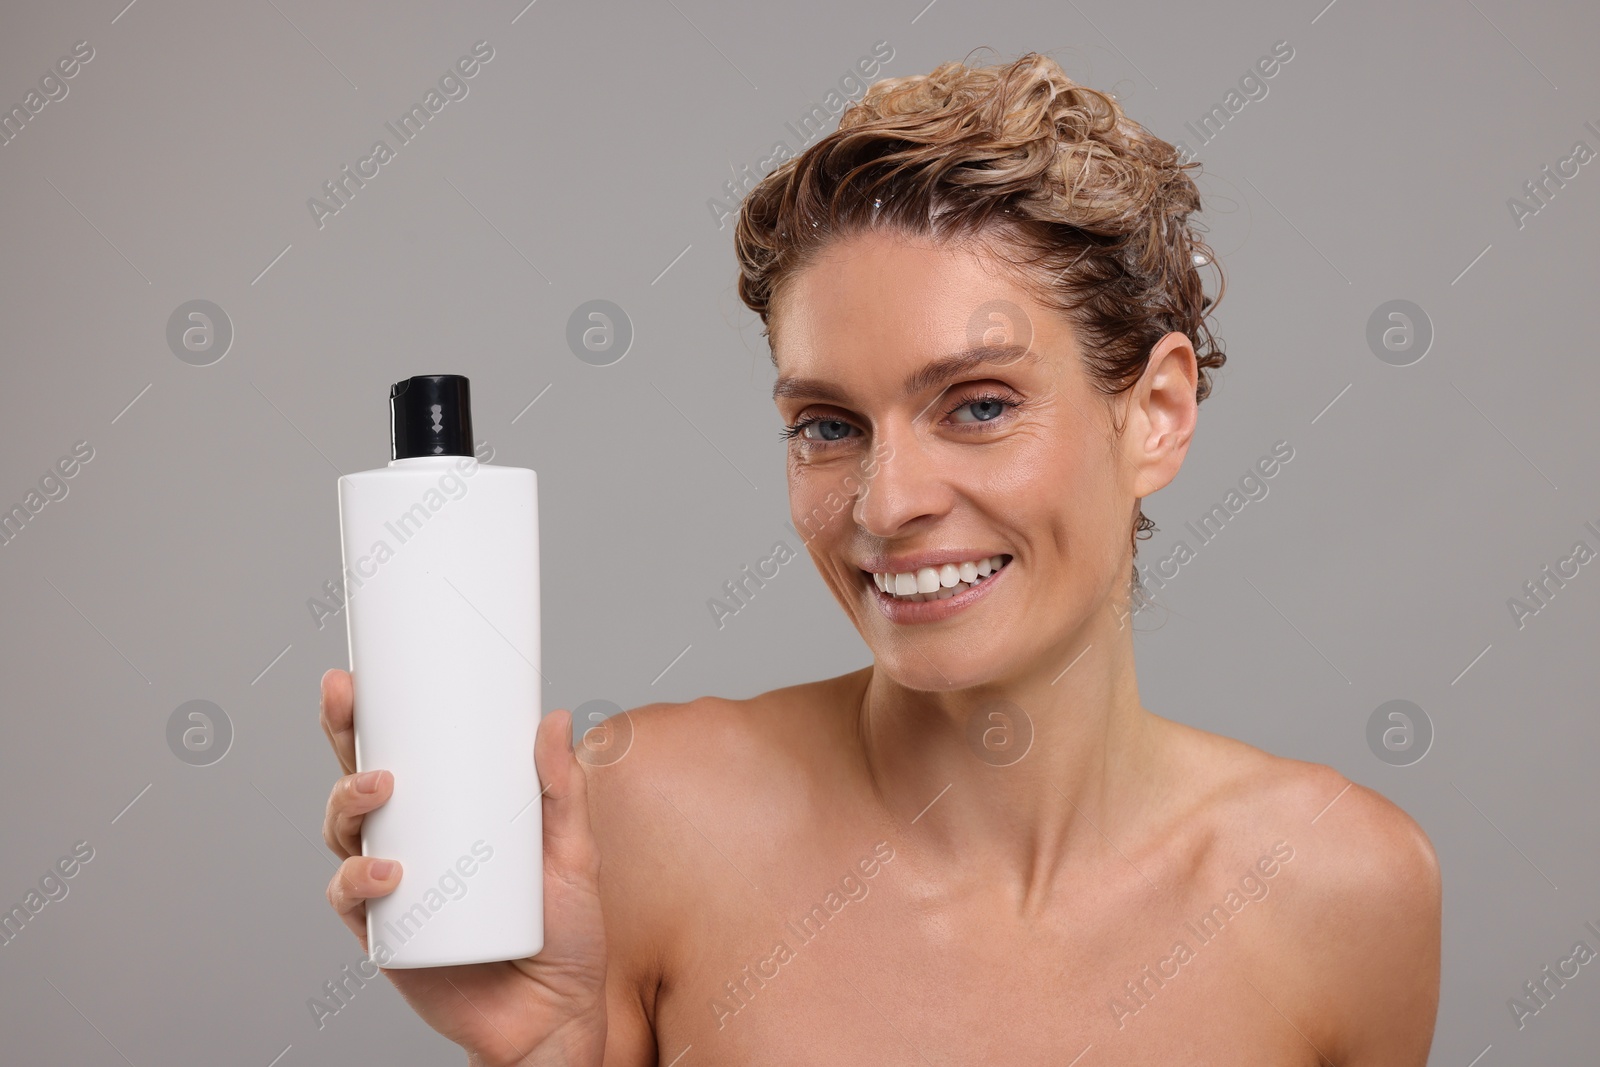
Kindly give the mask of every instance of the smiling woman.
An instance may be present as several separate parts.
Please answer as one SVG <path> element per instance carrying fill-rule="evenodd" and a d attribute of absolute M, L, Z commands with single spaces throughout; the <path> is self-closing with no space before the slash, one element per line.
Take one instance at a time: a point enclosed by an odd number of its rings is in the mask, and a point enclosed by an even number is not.
<path fill-rule="evenodd" d="M 806 269 L 852 236 L 887 235 L 978 254 L 1028 292 L 1032 304 L 1070 315 L 1095 389 L 1111 397 L 1128 391 L 1144 372 L 1154 345 L 1177 332 L 1196 343 L 1194 402 L 1203 401 L 1211 390 L 1210 372 L 1226 362 L 1204 319 L 1213 301 L 1204 295 L 1198 266 L 1215 260 L 1186 220 L 1200 205 L 1198 192 L 1177 150 L 1133 122 L 1105 94 L 1071 83 L 1051 60 L 1033 55 L 1001 68 L 975 70 L 950 62 L 926 76 L 885 79 L 843 117 L 838 132 L 776 171 L 746 199 L 735 237 L 741 299 L 761 317 L 778 364 L 777 312 L 798 278 L 820 274 Z M 968 351 L 917 369 L 906 392 L 962 375 L 982 353 Z M 1042 323 L 1010 322 L 1011 335 L 985 338 L 1003 349 L 989 358 L 1021 363 L 1007 344 L 1019 335 L 1031 340 Z M 994 421 L 1013 402 L 1000 395 L 963 396 L 961 407 L 982 403 L 991 414 L 971 421 Z M 806 382 L 813 399 L 839 400 L 837 389 Z M 800 384 L 780 376 L 774 397 L 795 396 Z M 977 312 L 980 302 L 953 293 L 956 309 Z M 1133 536 L 1154 525 L 1139 511 Z M 790 426 L 791 437 L 810 424 Z M 1025 343 L 1023 356 L 1039 361 Z"/>
<path fill-rule="evenodd" d="M 535 755 L 544 791 L 546 948 L 534 959 L 389 976 L 416 1009 L 481 1064 L 736 1064 L 773 1061 L 822 1064 L 1239 1062 L 1364 1067 L 1426 1064 L 1438 999 L 1440 884 L 1433 849 L 1415 821 L 1386 799 L 1322 765 L 1282 758 L 1156 714 L 1141 704 L 1127 604 L 1138 594 L 1137 539 L 1151 527 L 1141 501 L 1177 477 L 1223 354 L 1210 335 L 1199 267 L 1213 258 L 1189 224 L 1200 196 L 1176 149 L 1131 120 L 1111 96 L 1072 82 L 1052 59 L 1032 52 L 993 68 L 947 62 L 926 75 L 882 79 L 842 115 L 839 128 L 766 176 L 744 200 L 736 234 L 740 294 L 767 329 L 786 453 L 791 517 L 818 572 L 872 655 L 863 669 L 738 700 L 710 697 L 631 710 L 627 758 L 586 764 L 572 755 L 569 715 L 548 715 Z M 728 981 L 811 904 L 818 884 L 880 841 L 896 858 L 875 880 L 872 906 L 843 913 L 769 991 Z M 358 787 L 352 774 L 333 790 L 324 837 L 346 859 L 328 894 L 358 937 L 365 900 L 394 890 L 355 849 L 362 818 L 392 793 L 385 775 Z M 1126 978 L 1193 936 L 1184 925 L 1229 900 L 1240 874 L 1281 841 L 1294 851 L 1242 923 L 1220 920 L 1184 980 L 1133 1003 Z M 352 768 L 349 676 L 332 670 L 323 681 L 323 722 L 347 771 Z"/>
<path fill-rule="evenodd" d="M 792 510 L 807 513 L 813 498 L 838 493 L 842 464 L 872 443 L 894 448 L 899 458 L 874 479 L 875 497 L 861 492 L 855 530 L 834 527 L 838 551 L 814 551 L 825 577 L 841 557 L 855 557 L 856 571 L 899 575 L 893 588 L 841 571 L 836 594 L 851 614 L 866 591 L 891 625 L 949 619 L 991 591 L 980 586 L 946 597 L 942 567 L 1016 555 L 995 535 L 1023 513 L 1012 505 L 1026 501 L 1080 562 L 1065 578 L 1082 600 L 1103 599 L 1108 588 L 1098 567 L 1080 566 L 1086 553 L 1117 553 L 1102 529 L 1126 506 L 1133 594 L 1139 595 L 1135 540 L 1153 527 L 1140 501 L 1174 476 L 1192 432 L 1193 413 L 1226 357 L 1209 333 L 1199 265 L 1214 259 L 1187 221 L 1200 197 L 1177 150 L 1131 121 L 1107 95 L 1074 84 L 1047 58 L 1031 55 L 999 69 L 945 64 L 927 76 L 884 79 L 842 117 L 839 131 L 775 172 L 747 198 L 735 236 L 741 297 L 763 320 L 779 376 L 773 392 L 789 426 Z M 973 491 L 975 510 L 1005 504 L 1009 516 L 989 525 L 986 543 L 899 556 L 881 550 L 928 539 L 895 535 L 891 527 L 918 520 L 895 512 L 898 498 L 940 482 L 954 496 L 961 478 L 912 478 L 921 458 L 928 466 L 988 483 L 998 474 L 1012 481 L 1011 494 Z M 957 687 L 921 646 L 939 635 L 874 651 L 898 658 L 923 689 Z M 899 364 L 905 379 L 893 396 L 906 417 L 868 420 L 859 405 Z M 971 340 L 974 318 L 994 304 L 1016 310 L 979 345 L 945 353 L 955 340 Z M 1117 440 L 1149 406 L 1147 431 L 1163 434 L 1158 450 L 1135 454 L 1137 439 Z M 1082 444 L 1090 438 L 1107 442 L 1101 465 L 1084 464 Z M 1055 551 L 1021 563 L 1029 571 L 1065 562 Z M 1034 628 L 1036 654 L 1065 636 Z M 938 609 L 909 607 L 903 597 L 950 599 Z M 957 518 L 943 536 L 971 524 Z"/>

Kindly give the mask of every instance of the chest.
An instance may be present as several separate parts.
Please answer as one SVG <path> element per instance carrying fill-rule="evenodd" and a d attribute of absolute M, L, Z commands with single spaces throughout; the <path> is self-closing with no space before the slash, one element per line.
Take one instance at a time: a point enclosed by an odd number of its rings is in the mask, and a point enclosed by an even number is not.
<path fill-rule="evenodd" d="M 996 1063 L 1088 1067 L 1104 1064 L 1260 1064 L 1313 1067 L 1320 1060 L 1303 1032 L 1307 1006 L 1285 1002 L 1272 979 L 1273 918 L 1267 908 L 1216 913 L 1189 897 L 1175 899 L 1106 879 L 1096 889 L 1025 912 L 941 899 L 904 864 L 897 870 L 891 861 L 866 878 L 857 872 L 797 892 L 762 890 L 754 883 L 701 911 L 677 941 L 654 1010 L 660 1063 L 680 1066 L 721 1064 L 810 1065 L 868 1062 L 888 1067 Z"/>

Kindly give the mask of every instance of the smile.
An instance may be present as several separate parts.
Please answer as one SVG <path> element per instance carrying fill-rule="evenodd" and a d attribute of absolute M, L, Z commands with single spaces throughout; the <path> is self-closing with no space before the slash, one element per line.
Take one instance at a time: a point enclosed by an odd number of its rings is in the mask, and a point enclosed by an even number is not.
<path fill-rule="evenodd" d="M 988 596 L 997 583 L 1003 584 L 1012 558 L 1008 553 L 993 556 L 920 568 L 911 572 L 863 572 L 863 579 L 870 579 L 867 591 L 875 605 L 888 620 L 897 624 L 931 623 L 950 618 Z"/>
<path fill-rule="evenodd" d="M 1002 569 L 1011 558 L 1009 553 L 976 559 L 921 568 L 913 572 L 891 573 L 871 573 L 878 590 L 898 601 L 924 601 L 948 599 L 984 582 L 990 575 Z"/>

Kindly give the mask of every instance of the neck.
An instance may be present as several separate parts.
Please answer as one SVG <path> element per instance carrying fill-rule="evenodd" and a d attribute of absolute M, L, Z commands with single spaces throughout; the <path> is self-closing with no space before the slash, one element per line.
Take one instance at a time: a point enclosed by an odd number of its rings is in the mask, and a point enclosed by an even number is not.
<path fill-rule="evenodd" d="M 1130 816 L 1156 799 L 1161 787 L 1150 772 L 1155 762 L 1153 716 L 1139 703 L 1129 620 L 1107 608 L 1015 673 L 971 687 L 944 691 L 910 690 L 874 666 L 860 672 L 857 732 L 870 781 L 882 804 L 898 820 L 905 840 L 936 862 L 971 872 L 984 892 L 1001 890 L 1020 906 L 1047 890 L 1069 868 L 1117 854 L 1107 846 L 1131 826 Z"/>

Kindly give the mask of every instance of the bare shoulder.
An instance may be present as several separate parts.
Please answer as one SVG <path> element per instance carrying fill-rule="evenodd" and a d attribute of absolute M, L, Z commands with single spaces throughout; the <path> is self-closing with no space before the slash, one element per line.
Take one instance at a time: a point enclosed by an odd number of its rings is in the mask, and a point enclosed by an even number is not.
<path fill-rule="evenodd" d="M 575 746 L 586 777 L 590 814 L 603 869 L 640 922 L 665 927 L 669 912 L 688 909 L 707 892 L 705 871 L 725 868 L 717 853 L 759 847 L 782 838 L 784 816 L 802 813 L 815 786 L 815 776 L 806 772 L 825 759 L 818 723 L 840 678 L 772 690 L 743 700 L 706 695 L 689 701 L 649 703 L 591 725 Z"/>
<path fill-rule="evenodd" d="M 721 836 L 721 821 L 712 813 L 719 804 L 734 812 L 749 810 L 749 799 L 730 795 L 738 790 L 727 770 L 763 760 L 760 713 L 750 702 L 703 697 L 682 703 L 658 702 L 615 714 L 599 722 L 575 721 L 575 750 L 585 781 L 590 823 L 600 858 L 599 887 L 606 936 L 608 1009 L 611 1015 L 607 1062 L 655 1062 L 656 1005 L 673 972 L 672 963 L 696 936 L 695 922 L 705 922 L 717 890 L 706 883 L 708 832 Z"/>
<path fill-rule="evenodd" d="M 1320 1031 L 1319 1049 L 1341 1064 L 1425 1064 L 1438 1004 L 1441 903 L 1441 873 L 1433 844 L 1416 820 L 1382 793 L 1355 782 L 1327 765 L 1272 755 L 1244 742 L 1178 725 L 1177 750 L 1188 750 L 1199 765 L 1210 767 L 1207 807 L 1220 828 L 1218 840 L 1237 840 L 1239 848 L 1277 843 L 1291 857 L 1274 881 L 1275 912 L 1282 921 L 1273 923 L 1271 980 L 1287 999 L 1295 999 L 1311 1013 L 1306 1032 Z"/>
<path fill-rule="evenodd" d="M 630 709 L 593 724 L 578 723 L 575 750 L 586 777 L 591 821 L 605 870 L 613 875 L 659 879 L 671 876 L 671 866 L 659 862 L 671 828 L 692 819 L 712 793 L 729 789 L 728 776 L 761 755 L 763 744 L 752 702 L 704 696 L 686 702 L 658 702 Z M 657 881 L 654 892 L 642 894 L 640 901 L 660 900 L 667 886 Z"/>
<path fill-rule="evenodd" d="M 776 689 L 744 699 L 704 696 L 685 702 L 658 702 L 631 709 L 594 725 L 576 747 L 587 772 L 592 806 L 608 808 L 608 814 L 640 815 L 681 799 L 697 805 L 731 792 L 743 792 L 751 781 L 764 780 L 772 768 L 786 760 L 804 759 L 818 744 L 815 724 L 842 681 L 841 677 Z"/>
<path fill-rule="evenodd" d="M 1241 741 L 1206 733 L 1226 756 L 1227 773 L 1221 778 L 1221 798 L 1240 823 L 1273 830 L 1299 850 L 1307 898 L 1324 917 L 1346 917 L 1376 931 L 1385 921 L 1415 921 L 1437 912 L 1440 883 L 1434 847 L 1417 820 L 1380 792 L 1352 781 L 1331 766 L 1271 754 Z"/>
<path fill-rule="evenodd" d="M 1380 792 L 1352 781 L 1328 765 L 1274 755 L 1244 742 L 1163 719 L 1171 738 L 1172 763 L 1202 768 L 1194 798 L 1229 828 L 1279 833 L 1307 855 L 1322 858 L 1316 865 L 1319 889 L 1330 894 L 1378 892 L 1388 895 L 1437 888 L 1438 866 L 1431 842 L 1416 820 Z"/>

